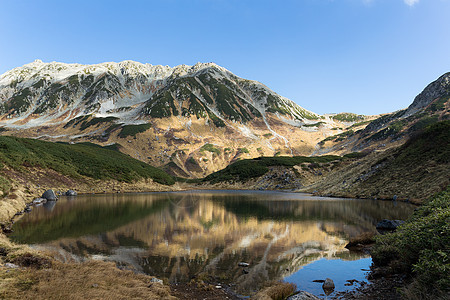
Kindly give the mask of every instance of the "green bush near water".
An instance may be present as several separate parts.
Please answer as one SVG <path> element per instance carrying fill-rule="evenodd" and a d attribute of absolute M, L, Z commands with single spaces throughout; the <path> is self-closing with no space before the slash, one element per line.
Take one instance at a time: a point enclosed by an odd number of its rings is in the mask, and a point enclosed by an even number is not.
<path fill-rule="evenodd" d="M 371 254 L 375 265 L 382 266 L 390 266 L 394 272 L 399 272 L 410 273 L 414 276 L 413 286 L 418 292 L 427 294 L 431 299 L 445 294 L 450 286 L 450 278 L 448 275 L 450 271 L 450 186 L 447 189 L 431 198 L 415 211 L 411 218 L 404 224 L 398 228 L 396 232 L 377 237 L 375 246 Z"/>
<path fill-rule="evenodd" d="M 0 163 L 7 165 L 17 170 L 23 170 L 24 166 L 33 166 L 52 169 L 66 175 L 76 178 L 81 175 L 96 179 L 115 179 L 119 181 L 130 182 L 145 178 L 151 178 L 156 182 L 170 185 L 174 183 L 174 179 L 165 172 L 117 151 L 110 150 L 94 144 L 90 143 L 69 144 L 65 143 L 55 143 L 32 139 L 28 139 L 5 136 L 0 136 Z"/>

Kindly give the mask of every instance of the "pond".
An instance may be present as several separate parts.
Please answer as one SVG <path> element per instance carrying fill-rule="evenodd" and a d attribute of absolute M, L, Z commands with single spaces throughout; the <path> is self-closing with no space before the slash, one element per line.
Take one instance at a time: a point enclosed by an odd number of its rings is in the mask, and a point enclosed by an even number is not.
<path fill-rule="evenodd" d="M 283 280 L 295 283 L 299 289 L 318 295 L 322 293 L 321 284 L 312 281 L 332 278 L 336 284 L 336 292 L 353 288 L 345 285 L 345 280 L 364 280 L 366 271 L 371 263 L 370 257 L 361 253 L 349 252 L 345 247 L 349 239 L 366 232 L 374 232 L 376 223 L 383 219 L 406 219 L 414 209 L 412 205 L 388 201 L 315 197 L 308 194 L 259 191 L 187 191 L 179 192 L 125 194 L 81 195 L 77 197 L 62 197 L 58 202 L 49 202 L 36 207 L 14 224 L 13 233 L 10 237 L 15 242 L 29 244 L 38 249 L 54 251 L 62 261 L 80 261 L 94 259 L 115 261 L 120 268 L 129 269 L 150 274 L 173 283 L 190 281 L 194 277 L 208 276 L 219 282 L 231 285 L 234 291 L 241 295 L 248 295 L 262 287 L 266 281 Z M 248 267 L 238 266 L 240 262 L 249 263 Z"/>

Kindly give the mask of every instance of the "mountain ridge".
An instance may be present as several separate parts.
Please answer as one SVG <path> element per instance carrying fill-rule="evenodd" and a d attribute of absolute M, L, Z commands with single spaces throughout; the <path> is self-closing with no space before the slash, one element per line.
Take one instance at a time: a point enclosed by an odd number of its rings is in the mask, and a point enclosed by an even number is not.
<path fill-rule="evenodd" d="M 180 176 L 201 177 L 226 166 L 232 161 L 264 155 L 310 155 L 320 140 L 327 136 L 340 132 L 357 121 L 366 120 L 366 116 L 346 114 L 334 115 L 318 115 L 277 94 L 262 83 L 238 77 L 226 69 L 213 63 L 198 63 L 193 66 L 181 65 L 172 68 L 167 66 L 156 66 L 129 61 L 93 65 L 69 64 L 55 62 L 47 63 L 38 60 L 24 66 L 13 69 L 0 76 L 0 126 L 5 134 L 66 142 L 92 142 L 105 146 L 114 144 L 123 152 L 153 165 L 166 168 L 174 175 Z"/>

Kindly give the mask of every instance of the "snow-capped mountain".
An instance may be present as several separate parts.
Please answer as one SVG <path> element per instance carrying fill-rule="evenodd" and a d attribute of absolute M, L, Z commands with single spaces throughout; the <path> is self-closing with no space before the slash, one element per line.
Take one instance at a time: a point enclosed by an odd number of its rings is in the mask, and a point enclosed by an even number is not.
<path fill-rule="evenodd" d="M 122 151 L 157 166 L 169 166 L 179 176 L 201 176 L 224 167 L 236 159 L 278 154 L 295 155 L 309 155 L 323 138 L 340 132 L 353 123 L 343 121 L 333 116 L 321 116 L 305 109 L 272 91 L 261 83 L 240 78 L 224 68 L 212 63 L 198 63 L 193 66 L 182 65 L 174 67 L 152 65 L 129 61 L 91 65 L 71 64 L 54 62 L 48 63 L 38 60 L 11 70 L 0 76 L 0 131 L 4 134 L 69 142 L 91 141 L 104 146 L 114 144 Z"/>
<path fill-rule="evenodd" d="M 2 125 L 9 127 L 30 127 L 65 122 L 82 115 L 94 114 L 99 117 L 115 116 L 125 123 L 140 123 L 150 117 L 164 117 L 182 115 L 186 117 L 193 115 L 213 121 L 218 126 L 223 126 L 226 121 L 234 121 L 245 122 L 257 117 L 265 116 L 266 111 L 280 115 L 301 125 L 304 120 L 316 119 L 320 117 L 300 107 L 291 101 L 278 95 L 260 83 L 239 78 L 227 70 L 213 63 L 199 63 L 193 66 L 181 65 L 173 68 L 166 66 L 156 66 L 129 61 L 91 65 L 56 63 L 47 63 L 37 60 L 31 63 L 7 72 L 0 77 L 0 112 L 3 116 Z"/>

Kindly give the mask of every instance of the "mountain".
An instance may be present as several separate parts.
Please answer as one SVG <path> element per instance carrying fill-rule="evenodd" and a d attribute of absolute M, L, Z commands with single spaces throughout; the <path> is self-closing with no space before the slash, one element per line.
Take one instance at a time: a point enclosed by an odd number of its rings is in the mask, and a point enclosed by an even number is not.
<path fill-rule="evenodd" d="M 359 130 L 355 130 L 356 123 L 348 128 L 348 130 L 338 135 L 328 137 L 319 143 L 321 149 L 315 152 L 322 154 L 328 153 L 339 154 L 361 151 L 386 150 L 386 149 L 398 147 L 411 137 L 415 135 L 428 126 L 437 122 L 450 119 L 450 72 L 442 75 L 436 80 L 428 85 L 420 94 L 416 96 L 412 104 L 407 108 L 390 114 L 386 114 L 370 122 L 364 121 L 358 124 L 366 123 L 366 127 Z"/>
<path fill-rule="evenodd" d="M 326 115 L 322 116 L 302 108 L 290 100 L 277 94 L 261 83 L 240 78 L 224 68 L 212 63 L 199 63 L 193 66 L 182 65 L 174 67 L 156 66 L 129 61 L 92 65 L 68 64 L 55 62 L 47 63 L 38 60 L 7 72 L 0 76 L 0 129 L 2 134 L 76 143 L 89 141 L 105 146 L 113 145 L 117 149 L 138 159 L 164 168 L 174 175 L 186 177 L 202 177 L 212 172 L 225 167 L 232 161 L 264 155 L 310 155 L 323 137 L 341 132 L 356 122 L 368 118 L 351 114 Z"/>
<path fill-rule="evenodd" d="M 25 127 L 62 122 L 78 116 L 93 114 L 100 116 L 112 116 L 120 118 L 126 122 L 133 123 L 153 117 L 157 118 L 173 116 L 189 117 L 193 115 L 212 121 L 217 127 L 224 126 L 226 121 L 246 122 L 258 117 L 265 116 L 265 112 L 277 113 L 295 121 L 320 119 L 319 116 L 300 107 L 291 101 L 276 94 L 260 83 L 239 78 L 223 68 L 212 63 L 199 63 L 194 66 L 181 65 L 173 68 L 126 61 L 119 63 L 105 63 L 97 65 L 88 65 L 56 63 L 45 63 L 37 61 L 12 70 L 2 75 L 0 81 L 2 104 L 0 108 L 5 120 L 5 124 L 10 126 Z"/>

